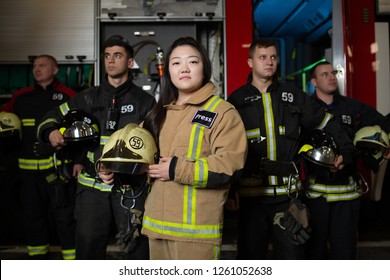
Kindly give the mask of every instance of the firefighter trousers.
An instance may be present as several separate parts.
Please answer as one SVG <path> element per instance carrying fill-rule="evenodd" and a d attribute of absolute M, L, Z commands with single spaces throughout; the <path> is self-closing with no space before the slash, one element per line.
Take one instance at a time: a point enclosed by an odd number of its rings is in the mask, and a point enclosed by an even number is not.
<path fill-rule="evenodd" d="M 23 223 L 25 227 L 26 237 L 26 242 L 28 246 L 30 256 L 48 255 L 48 244 L 58 236 L 62 251 L 70 251 L 75 249 L 75 231 L 74 208 L 75 182 L 71 181 L 64 187 L 68 188 L 65 194 L 67 196 L 67 203 L 61 207 L 57 207 L 53 202 L 53 193 L 50 188 L 53 188 L 53 185 L 48 183 L 46 179 L 49 173 L 35 172 L 27 172 L 21 170 L 19 174 L 21 184 L 20 189 L 21 201 L 23 210 Z"/>
<path fill-rule="evenodd" d="M 286 211 L 290 205 L 290 201 L 287 199 L 283 201 L 275 202 L 266 202 L 260 197 L 240 197 L 240 205 L 238 223 L 237 259 L 250 259 L 254 260 L 267 259 L 278 259 L 287 260 L 304 259 L 304 253 L 303 246 L 291 243 L 286 236 L 284 230 L 274 223 L 275 214 Z M 272 244 L 273 257 L 269 255 L 269 245 Z"/>
<path fill-rule="evenodd" d="M 357 258 L 357 238 L 360 203 L 360 199 L 356 199 L 348 201 L 327 202 L 325 198 L 320 197 L 315 199 L 308 198 L 305 201 L 310 213 L 310 224 L 312 228 L 311 236 L 304 248 L 308 259 L 322 260 L 325 259 L 341 259 L 352 260 Z"/>
<path fill-rule="evenodd" d="M 121 221 L 123 221 L 125 213 L 124 209 L 121 205 L 121 194 L 114 192 L 104 192 L 83 186 L 79 184 L 76 199 L 76 203 L 75 216 L 77 221 L 76 238 L 76 259 L 93 260 L 99 260 L 106 259 L 107 246 L 112 240 L 119 230 Z M 125 259 L 138 259 L 142 260 L 149 259 L 149 253 L 148 238 L 141 235 L 135 250 L 128 254 L 122 253 L 120 258 Z M 113 224 L 115 221 L 117 228 L 113 230 Z"/>

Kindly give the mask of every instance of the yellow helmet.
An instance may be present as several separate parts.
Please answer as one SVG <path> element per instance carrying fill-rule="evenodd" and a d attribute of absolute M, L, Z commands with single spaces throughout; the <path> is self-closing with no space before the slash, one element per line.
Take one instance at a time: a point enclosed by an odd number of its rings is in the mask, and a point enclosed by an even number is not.
<path fill-rule="evenodd" d="M 2 111 L 1 113 L 0 111 L 0 137 L 18 136 L 21 138 L 22 131 L 21 130 L 21 122 L 19 118 L 16 114 L 9 112 Z"/>
<path fill-rule="evenodd" d="M 383 160 L 383 155 L 388 147 L 389 145 L 389 138 L 387 134 L 382 130 L 380 126 L 375 125 L 373 126 L 369 126 L 363 127 L 356 132 L 353 142 L 355 146 L 358 150 L 361 156 L 364 160 L 364 165 L 375 172 Z"/>
<path fill-rule="evenodd" d="M 98 172 L 105 171 L 137 175 L 145 173 L 148 165 L 153 164 L 158 161 L 158 150 L 154 139 L 150 132 L 136 124 L 127 124 L 124 128 L 118 130 L 112 134 L 105 145 L 101 156 L 96 163 L 96 171 Z"/>

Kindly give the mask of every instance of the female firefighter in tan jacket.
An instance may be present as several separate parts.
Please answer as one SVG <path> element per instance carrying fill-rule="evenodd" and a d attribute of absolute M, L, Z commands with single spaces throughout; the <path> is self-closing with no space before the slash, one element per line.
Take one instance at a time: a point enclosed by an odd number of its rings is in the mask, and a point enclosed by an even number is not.
<path fill-rule="evenodd" d="M 211 74 L 211 65 L 204 47 L 191 37 L 178 38 L 172 45 L 166 56 L 161 94 L 159 102 L 145 119 L 143 127 L 152 132 L 160 150 L 160 162 L 149 166 L 149 176 L 155 180 L 146 201 L 142 232 L 149 237 L 150 253 L 151 259 L 219 259 L 222 240 L 223 214 L 223 207 L 227 197 L 230 183 L 238 172 L 243 169 L 247 150 L 247 143 L 244 126 L 238 113 L 232 105 L 216 95 L 217 89 L 210 80 Z"/>

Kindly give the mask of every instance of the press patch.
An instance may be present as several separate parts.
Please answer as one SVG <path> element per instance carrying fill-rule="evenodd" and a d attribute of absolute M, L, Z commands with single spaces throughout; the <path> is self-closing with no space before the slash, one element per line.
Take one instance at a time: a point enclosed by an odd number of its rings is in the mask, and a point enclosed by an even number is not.
<path fill-rule="evenodd" d="M 193 124 L 198 124 L 204 126 L 208 128 L 211 128 L 215 119 L 217 115 L 217 113 L 204 110 L 198 110 L 194 116 L 191 122 Z"/>

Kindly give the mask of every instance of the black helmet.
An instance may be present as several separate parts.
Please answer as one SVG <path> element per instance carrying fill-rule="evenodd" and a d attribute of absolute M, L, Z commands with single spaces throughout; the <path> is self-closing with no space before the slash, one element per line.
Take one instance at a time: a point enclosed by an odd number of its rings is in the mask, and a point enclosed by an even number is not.
<path fill-rule="evenodd" d="M 304 139 L 303 144 L 300 149 L 298 153 L 304 158 L 315 164 L 320 165 L 325 167 L 329 167 L 333 166 L 339 153 L 338 147 L 333 137 L 328 133 L 324 131 L 319 129 L 315 129 Z"/>
<path fill-rule="evenodd" d="M 95 140 L 99 138 L 99 128 L 97 120 L 94 117 L 79 109 L 72 109 L 64 116 L 62 120 L 59 124 L 59 132 L 63 135 L 65 142 L 77 142 Z"/>
<path fill-rule="evenodd" d="M 360 158 L 361 158 L 365 167 L 372 170 L 376 172 L 383 160 L 383 156 L 387 149 L 389 145 L 389 138 L 387 134 L 382 130 L 380 126 L 376 125 L 372 126 L 367 126 L 360 129 L 356 132 L 353 142 L 356 148 L 358 149 Z"/>

